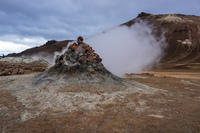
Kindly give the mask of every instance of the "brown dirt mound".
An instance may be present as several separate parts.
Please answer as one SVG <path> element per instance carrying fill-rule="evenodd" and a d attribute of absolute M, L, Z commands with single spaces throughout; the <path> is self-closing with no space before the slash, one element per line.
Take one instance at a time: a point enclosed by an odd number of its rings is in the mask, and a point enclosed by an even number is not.
<path fill-rule="evenodd" d="M 0 76 L 16 75 L 17 74 L 26 74 L 36 72 L 41 72 L 45 70 L 48 66 L 41 65 L 27 64 L 12 63 L 6 62 L 1 62 L 0 60 Z"/>

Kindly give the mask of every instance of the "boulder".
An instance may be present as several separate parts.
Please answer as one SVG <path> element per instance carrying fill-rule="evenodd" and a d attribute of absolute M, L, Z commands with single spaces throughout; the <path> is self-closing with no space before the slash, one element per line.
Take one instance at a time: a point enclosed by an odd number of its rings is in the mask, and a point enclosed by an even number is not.
<path fill-rule="evenodd" d="M 45 45 L 49 45 L 53 44 L 57 42 L 56 40 L 49 40 L 51 41 L 47 41 Z"/>

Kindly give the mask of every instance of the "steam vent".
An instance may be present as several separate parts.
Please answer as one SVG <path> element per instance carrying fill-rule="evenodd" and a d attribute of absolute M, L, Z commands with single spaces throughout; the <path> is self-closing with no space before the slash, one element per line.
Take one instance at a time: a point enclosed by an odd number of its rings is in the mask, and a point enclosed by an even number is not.
<path fill-rule="evenodd" d="M 77 40 L 77 43 L 74 43 L 68 47 L 68 50 L 62 55 L 56 57 L 55 63 L 54 67 L 51 68 L 51 71 L 57 71 L 63 73 L 69 73 L 69 74 L 85 72 L 93 73 L 98 72 L 106 72 L 106 70 L 101 62 L 102 60 L 99 56 L 99 55 L 95 53 L 93 49 L 87 44 L 83 42 L 83 39 L 80 35 Z"/>
<path fill-rule="evenodd" d="M 36 81 L 36 85 L 37 84 L 44 81 L 52 81 L 48 78 L 57 76 L 56 77 L 56 78 L 63 77 L 69 81 L 80 83 L 81 82 L 88 83 L 93 83 L 110 82 L 114 81 L 119 83 L 120 80 L 120 83 L 122 79 L 114 75 L 106 69 L 102 63 L 102 60 L 98 54 L 93 50 L 91 46 L 83 42 L 83 37 L 79 36 L 77 39 L 76 44 L 75 42 L 71 45 L 67 49 L 64 54 L 60 55 L 57 56 L 55 60 L 55 65 L 50 68 L 46 71 L 40 74 L 40 78 Z"/>

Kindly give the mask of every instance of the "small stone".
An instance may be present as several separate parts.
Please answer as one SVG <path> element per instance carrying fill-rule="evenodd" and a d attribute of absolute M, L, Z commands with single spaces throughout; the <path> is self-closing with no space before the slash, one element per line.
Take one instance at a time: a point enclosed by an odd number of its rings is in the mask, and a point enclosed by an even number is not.
<path fill-rule="evenodd" d="M 80 57 L 85 55 L 82 53 L 79 54 Z"/>
<path fill-rule="evenodd" d="M 21 68 L 18 72 L 18 74 L 24 74 L 24 70 L 22 69 Z"/>
<path fill-rule="evenodd" d="M 4 104 L 0 104 L 0 110 L 8 110 L 8 106 L 7 108 Z"/>
<path fill-rule="evenodd" d="M 91 65 L 90 64 L 87 68 L 88 71 L 90 72 L 94 72 L 95 71 Z"/>
<path fill-rule="evenodd" d="M 12 75 L 16 75 L 17 74 L 19 70 L 17 68 L 12 71 Z"/>
<path fill-rule="evenodd" d="M 82 56 L 77 60 L 82 63 L 86 62 L 86 57 L 84 56 Z"/>

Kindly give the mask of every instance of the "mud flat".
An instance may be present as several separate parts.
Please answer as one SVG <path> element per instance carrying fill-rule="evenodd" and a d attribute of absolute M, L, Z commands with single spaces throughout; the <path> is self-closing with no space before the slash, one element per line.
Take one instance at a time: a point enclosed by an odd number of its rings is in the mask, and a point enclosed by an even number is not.
<path fill-rule="evenodd" d="M 186 70 L 179 70 L 173 69 L 175 70 L 170 69 L 172 70 L 166 69 L 162 69 L 164 70 L 157 70 L 145 72 L 146 73 L 154 74 L 155 76 L 160 77 L 168 77 L 184 79 L 191 79 L 200 80 L 200 71 L 196 70 L 198 71 L 189 70 L 185 69 Z"/>
<path fill-rule="evenodd" d="M 193 79 L 200 80 L 200 63 L 184 63 L 186 64 L 182 63 L 184 64 L 171 64 L 169 65 L 165 64 L 160 68 L 159 69 L 155 69 L 148 71 L 147 71 L 143 73 L 147 73 L 154 74 L 155 76 L 162 77 L 171 77 L 183 79 Z"/>

